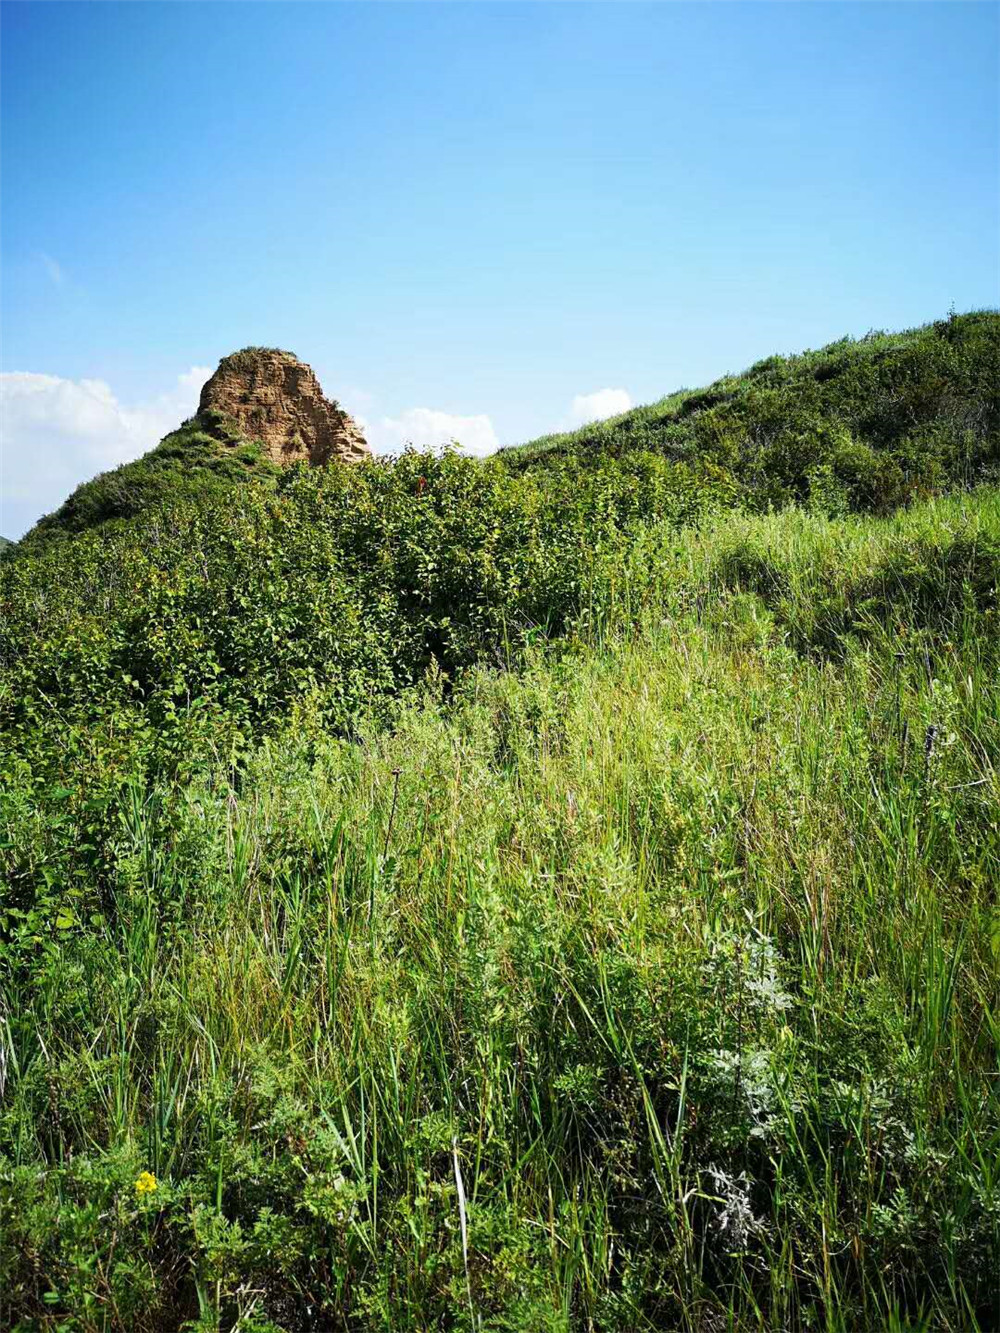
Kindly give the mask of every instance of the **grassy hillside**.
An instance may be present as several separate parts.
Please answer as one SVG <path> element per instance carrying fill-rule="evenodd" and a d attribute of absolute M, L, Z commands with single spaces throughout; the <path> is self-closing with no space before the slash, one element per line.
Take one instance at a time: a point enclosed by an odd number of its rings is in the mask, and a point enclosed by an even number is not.
<path fill-rule="evenodd" d="M 157 447 L 141 458 L 81 484 L 55 513 L 43 517 L 21 541 L 32 548 L 66 533 L 72 534 L 94 528 L 112 520 L 128 518 L 191 498 L 208 503 L 225 503 L 234 486 L 250 480 L 273 486 L 280 470 L 257 444 L 244 440 L 224 417 L 212 411 L 195 416 L 164 438 Z"/>
<path fill-rule="evenodd" d="M 950 479 L 968 483 L 1000 475 L 1000 314 L 987 311 L 957 316 L 898 334 L 873 333 L 858 342 L 847 337 L 818 351 L 788 357 L 770 356 L 739 375 L 727 376 L 705 389 L 679 391 L 658 402 L 568 434 L 550 436 L 502 453 L 511 468 L 553 466 L 567 459 L 593 467 L 599 458 L 649 451 L 680 461 L 709 460 L 730 476 L 742 502 L 756 508 L 813 498 L 858 509 L 889 509 Z"/>
<path fill-rule="evenodd" d="M 901 435 L 865 436 L 855 409 L 812 406 L 806 488 L 797 491 L 775 416 L 727 418 L 740 449 L 728 460 L 667 442 L 761 401 L 737 386 L 726 400 L 606 432 L 484 462 L 447 455 L 277 474 L 192 422 L 115 487 L 103 478 L 0 566 L 0 1326 L 29 1330 L 428 1330 L 991 1329 L 1000 1321 L 1000 906 L 1000 491 L 988 481 L 995 456 L 995 317 L 968 317 L 904 336 L 923 377 L 909 399 L 879 377 L 886 402 L 934 401 L 940 428 L 912 423 L 907 471 Z M 822 452 L 838 430 L 893 467 L 865 491 Z M 857 376 L 871 349 L 860 343 L 844 353 Z"/>
<path fill-rule="evenodd" d="M 500 453 L 509 470 L 607 468 L 616 464 L 622 478 L 640 485 L 652 458 L 684 466 L 726 492 L 727 502 L 760 510 L 789 503 L 813 502 L 826 510 L 888 510 L 947 486 L 1000 478 L 1000 313 L 985 310 L 948 318 L 911 331 L 842 340 L 818 351 L 789 357 L 773 356 L 701 390 L 681 390 L 659 402 L 568 434 L 554 435 Z M 24 541 L 33 546 L 64 532 L 78 532 L 191 496 L 219 504 L 237 481 L 255 481 L 273 489 L 282 472 L 218 413 L 208 412 L 192 418 L 144 457 L 81 485 L 56 512 L 42 519 Z M 235 365 L 252 353 L 279 349 L 246 348 L 226 360 Z"/>

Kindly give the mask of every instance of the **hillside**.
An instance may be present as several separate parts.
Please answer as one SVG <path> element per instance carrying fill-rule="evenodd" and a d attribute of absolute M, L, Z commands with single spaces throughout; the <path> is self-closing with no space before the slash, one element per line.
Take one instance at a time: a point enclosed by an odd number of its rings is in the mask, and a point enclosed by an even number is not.
<path fill-rule="evenodd" d="M 76 1333 L 474 1328 L 505 1330 L 993 1329 L 1000 1319 L 1000 1091 L 1000 514 L 996 314 L 977 314 L 783 360 L 584 431 L 483 460 L 415 453 L 356 466 L 284 467 L 225 416 L 199 415 L 140 461 L 82 488 L 0 563 L 0 1326 Z"/>
<path fill-rule="evenodd" d="M 727 503 L 758 509 L 812 501 L 826 508 L 885 510 L 950 484 L 968 485 L 1000 476 L 1000 313 L 986 311 L 951 317 L 917 329 L 838 342 L 820 350 L 789 357 L 773 356 L 701 390 L 682 390 L 655 403 L 569 434 L 551 436 L 499 452 L 499 458 L 511 472 L 618 465 L 620 476 L 641 485 L 648 456 L 693 469 L 727 494 Z M 296 452 L 288 447 L 296 432 L 291 412 L 268 422 L 277 396 L 271 362 L 289 367 L 296 381 L 316 377 L 290 353 L 268 348 L 247 348 L 224 359 L 212 380 L 221 388 L 204 398 L 199 413 L 144 457 L 81 485 L 57 512 L 42 519 L 24 540 L 30 547 L 62 531 L 77 532 L 192 495 L 218 501 L 234 482 L 250 480 L 274 488 L 280 476 L 279 464 L 336 457 L 339 423 L 346 422 L 346 454 L 354 461 L 366 447 L 353 421 L 310 384 L 307 401 L 319 398 L 336 420 L 331 443 L 320 444 L 314 428 L 310 444 Z M 261 434 L 287 443 L 269 451 Z"/>
<path fill-rule="evenodd" d="M 223 502 L 237 484 L 251 479 L 273 487 L 278 471 L 259 444 L 245 440 L 221 414 L 203 413 L 191 419 L 166 436 L 155 449 L 134 462 L 126 463 L 79 486 L 57 511 L 40 519 L 18 544 L 25 549 L 34 549 L 62 534 L 77 534 L 117 519 L 126 519 L 192 498 L 208 504 Z"/>
<path fill-rule="evenodd" d="M 743 502 L 758 508 L 830 494 L 854 508 L 887 508 L 951 479 L 967 484 L 1000 471 L 1000 314 L 985 311 L 956 316 L 897 334 L 874 333 L 859 341 L 846 338 L 817 351 L 789 357 L 770 356 L 739 375 L 726 376 L 705 389 L 679 391 L 658 402 L 568 434 L 554 435 L 502 452 L 512 470 L 552 465 L 568 459 L 593 467 L 596 458 L 647 451 L 679 461 L 710 461 L 731 476 Z"/>
<path fill-rule="evenodd" d="M 249 481 L 273 489 L 283 468 L 298 463 L 320 465 L 333 461 L 358 462 L 368 454 L 367 443 L 353 419 L 335 403 L 326 399 L 312 369 L 288 352 L 276 348 L 247 347 L 224 358 L 202 389 L 198 413 L 143 457 L 80 485 L 56 512 L 41 519 L 22 541 L 31 549 L 62 533 L 75 533 L 191 498 L 205 505 L 223 504 L 234 486 Z"/>

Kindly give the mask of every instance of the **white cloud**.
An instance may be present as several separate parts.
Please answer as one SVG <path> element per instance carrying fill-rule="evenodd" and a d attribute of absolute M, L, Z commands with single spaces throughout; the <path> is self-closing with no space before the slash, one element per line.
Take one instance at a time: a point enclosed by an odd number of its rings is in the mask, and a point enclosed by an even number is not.
<path fill-rule="evenodd" d="M 41 515 L 56 508 L 79 483 L 143 454 L 196 410 L 200 388 L 211 372 L 209 368 L 194 367 L 178 377 L 175 387 L 149 401 L 131 405 L 122 404 L 105 381 L 93 379 L 70 380 L 51 375 L 26 372 L 0 374 L 0 534 L 12 539 L 21 536 Z"/>
<path fill-rule="evenodd" d="M 623 413 L 632 407 L 632 401 L 628 392 L 620 388 L 606 388 L 587 394 L 576 395 L 573 399 L 570 410 L 570 426 L 577 427 Z"/>
<path fill-rule="evenodd" d="M 383 416 L 375 423 L 358 418 L 374 452 L 381 453 L 400 451 L 407 443 L 419 448 L 434 448 L 454 440 L 458 442 L 464 452 L 479 456 L 494 452 L 500 445 L 489 416 L 485 414 L 462 416 L 428 408 L 416 407 L 408 409 L 395 418 Z"/>

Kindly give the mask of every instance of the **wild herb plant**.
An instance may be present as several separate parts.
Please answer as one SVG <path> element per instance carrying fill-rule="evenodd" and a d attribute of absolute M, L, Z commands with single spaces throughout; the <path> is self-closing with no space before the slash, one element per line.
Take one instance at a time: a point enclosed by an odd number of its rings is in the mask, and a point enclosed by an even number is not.
<path fill-rule="evenodd" d="M 744 477 L 707 458 L 612 452 L 527 466 L 411 454 L 394 463 L 229 481 L 225 507 L 197 484 L 66 536 L 41 530 L 2 564 L 0 819 L 0 1325 L 26 1330 L 587 1329 L 991 1329 L 1000 1319 L 1000 912 L 1000 632 L 1000 495 L 950 472 L 947 497 L 869 505 L 834 471 L 798 505 L 754 513 Z M 940 401 L 937 359 L 906 401 Z M 847 345 L 816 361 L 865 377 Z M 750 371 L 753 381 L 796 379 L 779 361 Z M 945 326 L 919 336 L 960 348 L 968 335 Z"/>

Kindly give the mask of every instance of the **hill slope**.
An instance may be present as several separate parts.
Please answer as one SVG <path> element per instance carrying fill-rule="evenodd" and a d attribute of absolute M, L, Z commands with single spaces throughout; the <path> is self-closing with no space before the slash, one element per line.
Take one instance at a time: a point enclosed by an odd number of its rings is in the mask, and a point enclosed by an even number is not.
<path fill-rule="evenodd" d="M 90 1333 L 488 1328 L 514 1331 L 994 1328 L 998 1321 L 1000 1066 L 1000 491 L 992 484 L 994 316 L 907 334 L 912 376 L 849 347 L 842 376 L 787 373 L 794 387 L 735 388 L 725 400 L 614 424 L 545 450 L 482 461 L 417 453 L 361 466 L 280 469 L 193 421 L 113 485 L 104 479 L 0 563 L 0 1098 L 0 1326 Z M 824 450 L 845 431 L 887 471 L 867 490 Z M 828 405 L 826 385 L 870 374 L 877 388 L 867 417 L 860 389 Z M 737 443 L 730 459 L 676 442 L 689 429 Z"/>
<path fill-rule="evenodd" d="M 235 485 L 250 480 L 273 488 L 280 471 L 259 444 L 245 440 L 221 414 L 210 412 L 197 415 L 166 436 L 150 453 L 80 485 L 59 509 L 41 519 L 18 543 L 26 549 L 33 549 L 60 535 L 84 532 L 114 520 L 132 517 L 173 504 L 196 498 L 207 504 L 224 503 Z"/>
<path fill-rule="evenodd" d="M 615 459 L 621 479 L 641 486 L 648 455 L 684 466 L 727 492 L 730 503 L 758 509 L 812 500 L 827 508 L 885 510 L 950 484 L 968 485 L 1000 475 L 1000 313 L 985 311 L 956 316 L 913 330 L 839 342 L 795 357 L 768 357 L 741 375 L 726 377 L 705 389 L 680 391 L 658 402 L 569 434 L 552 436 L 500 452 L 499 458 L 510 471 L 609 466 Z M 247 480 L 275 488 L 283 471 L 259 444 L 249 442 L 232 419 L 209 409 L 192 418 L 144 457 L 81 485 L 58 511 L 42 519 L 23 541 L 30 547 L 63 531 L 76 532 L 202 493 L 208 503 L 221 503 L 229 486 Z M 289 354 L 251 347 L 222 361 L 218 375 L 231 366 L 245 373 L 259 355 L 277 356 L 298 365 Z"/>
<path fill-rule="evenodd" d="M 744 501 L 760 508 L 825 494 L 838 495 L 852 508 L 887 508 L 949 480 L 970 484 L 1000 469 L 1000 314 L 985 311 L 957 316 L 898 334 L 873 334 L 859 341 L 844 339 L 818 351 L 789 357 L 773 356 L 701 390 L 680 390 L 658 402 L 568 434 L 550 436 L 501 453 L 512 470 L 556 465 L 567 458 L 592 467 L 602 458 L 647 450 L 680 461 L 711 461 L 731 475 Z"/>

